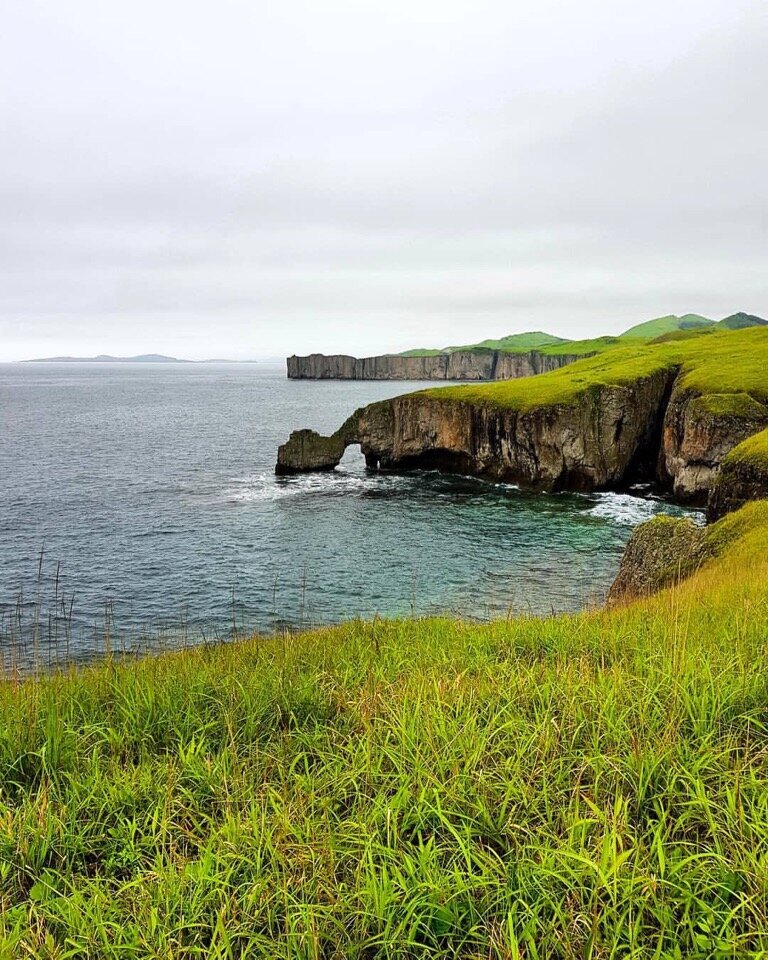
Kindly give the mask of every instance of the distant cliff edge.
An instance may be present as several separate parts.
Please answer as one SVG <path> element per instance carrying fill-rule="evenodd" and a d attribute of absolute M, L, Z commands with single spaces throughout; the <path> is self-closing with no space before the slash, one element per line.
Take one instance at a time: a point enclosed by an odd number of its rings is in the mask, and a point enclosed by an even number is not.
<path fill-rule="evenodd" d="M 503 380 L 529 376 L 557 369 L 579 359 L 583 359 L 584 355 L 544 354 L 536 350 L 514 353 L 496 350 L 468 350 L 433 355 L 413 356 L 384 355 L 365 358 L 356 358 L 351 356 L 314 354 L 287 358 L 287 376 L 291 379 L 405 380 Z"/>

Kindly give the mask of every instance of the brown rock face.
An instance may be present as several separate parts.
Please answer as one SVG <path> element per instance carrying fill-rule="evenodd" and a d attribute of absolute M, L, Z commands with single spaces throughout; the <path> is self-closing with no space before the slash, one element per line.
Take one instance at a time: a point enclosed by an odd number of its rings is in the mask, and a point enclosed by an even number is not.
<path fill-rule="evenodd" d="M 610 488 L 653 476 L 661 429 L 661 413 L 674 376 L 674 371 L 655 374 L 629 385 L 593 388 L 576 403 L 540 408 L 524 412 L 441 400 L 436 397 L 413 394 L 373 404 L 356 412 L 332 438 L 307 437 L 307 431 L 296 432 L 279 450 L 277 471 L 328 468 L 339 462 L 347 445 L 359 443 L 369 466 L 387 469 L 434 468 L 516 482 L 547 490 Z"/>
<path fill-rule="evenodd" d="M 338 433 L 327 438 L 311 430 L 306 429 L 293 432 L 288 442 L 279 448 L 276 474 L 286 474 L 326 470 L 333 469 L 340 461 L 346 446 Z"/>
<path fill-rule="evenodd" d="M 768 466 L 746 461 L 734 461 L 726 460 L 722 466 L 712 491 L 707 508 L 707 518 L 710 523 L 719 519 L 727 513 L 737 510 L 750 500 L 768 499 Z"/>
<path fill-rule="evenodd" d="M 289 379 L 347 379 L 380 380 L 480 380 L 509 379 L 532 375 L 557 369 L 583 357 L 566 355 L 556 356 L 545 355 L 536 351 L 514 354 L 491 350 L 476 350 L 422 357 L 408 357 L 389 355 L 360 358 L 344 355 L 332 355 L 314 354 L 306 356 L 292 356 L 287 359 L 287 374 Z"/>
<path fill-rule="evenodd" d="M 703 504 L 714 486 L 721 463 L 733 447 L 768 424 L 768 409 L 745 394 L 705 397 L 698 396 L 677 386 L 672 395 L 664 417 L 663 438 L 659 458 L 659 478 L 665 485 L 669 485 L 677 499 Z"/>
<path fill-rule="evenodd" d="M 710 515 L 716 517 L 756 496 L 768 496 L 768 477 L 757 476 L 756 468 L 727 465 L 721 482 L 717 482 L 721 463 L 734 446 L 768 424 L 768 408 L 745 394 L 698 396 L 681 387 L 676 368 L 646 376 L 626 385 L 592 386 L 571 403 L 545 406 L 523 411 L 442 399 L 438 396 L 414 393 L 360 408 L 332 437 L 324 438 L 307 430 L 294 433 L 279 451 L 276 471 L 282 473 L 331 468 L 339 462 L 347 445 L 359 443 L 369 468 L 400 470 L 427 468 L 504 480 L 546 490 L 583 490 L 618 489 L 643 480 L 659 482 L 681 500 L 704 503 L 711 493 Z"/>

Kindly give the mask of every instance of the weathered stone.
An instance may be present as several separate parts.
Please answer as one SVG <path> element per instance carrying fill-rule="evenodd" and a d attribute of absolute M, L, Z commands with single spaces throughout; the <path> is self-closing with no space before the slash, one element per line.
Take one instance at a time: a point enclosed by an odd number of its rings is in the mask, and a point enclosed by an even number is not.
<path fill-rule="evenodd" d="M 711 522 L 719 519 L 727 513 L 735 511 L 751 500 L 768 499 L 768 464 L 746 460 L 732 460 L 727 457 L 722 466 L 709 499 L 706 518 Z"/>
<path fill-rule="evenodd" d="M 720 466 L 727 454 L 740 442 L 762 429 L 768 422 L 768 408 L 745 394 L 700 396 L 678 385 L 673 392 L 664 417 L 663 436 L 659 459 L 659 478 L 664 485 L 670 485 L 677 500 L 705 504 L 709 492 L 713 489 Z"/>
<path fill-rule="evenodd" d="M 287 374 L 289 379 L 351 379 L 374 380 L 481 380 L 510 379 L 532 375 L 560 368 L 585 356 L 543 354 L 538 351 L 511 353 L 493 350 L 474 350 L 427 356 L 409 356 L 386 355 L 363 358 L 341 355 L 314 354 L 306 356 L 292 356 L 287 359 Z"/>
<path fill-rule="evenodd" d="M 432 468 L 499 479 L 549 490 L 586 490 L 612 488 L 654 476 L 664 404 L 676 371 L 661 371 L 626 385 L 594 387 L 573 403 L 542 407 L 526 411 L 457 402 L 423 394 L 411 394 L 372 404 L 357 411 L 323 447 L 315 434 L 308 443 L 293 438 L 281 449 L 277 467 L 282 473 L 288 463 L 293 470 L 326 469 L 340 459 L 345 445 L 359 443 L 369 465 L 389 469 Z"/>
<path fill-rule="evenodd" d="M 705 503 L 711 493 L 710 516 L 716 517 L 754 497 L 768 495 L 768 481 L 757 468 L 728 466 L 722 483 L 716 484 L 722 462 L 736 445 L 768 424 L 768 408 L 746 393 L 700 396 L 683 387 L 677 368 L 667 368 L 623 385 L 594 385 L 571 402 L 524 410 L 441 398 L 438 394 L 414 393 L 369 405 L 357 411 L 330 439 L 302 430 L 280 449 L 277 472 L 333 468 L 349 444 L 359 443 L 369 468 L 398 469 L 427 468 L 487 477 L 547 490 L 582 490 L 619 489 L 640 481 L 655 481 L 672 491 L 678 500 Z"/>
<path fill-rule="evenodd" d="M 340 461 L 345 449 L 345 443 L 337 433 L 329 437 L 324 437 L 312 430 L 304 429 L 291 433 L 289 440 L 279 447 L 276 469 L 277 474 L 286 474 L 333 469 Z"/>
<path fill-rule="evenodd" d="M 666 516 L 659 516 L 635 528 L 623 554 L 619 572 L 608 593 L 608 604 L 645 596 L 681 580 L 693 573 L 709 556 L 705 529 L 699 527 L 689 519 L 676 519 Z"/>

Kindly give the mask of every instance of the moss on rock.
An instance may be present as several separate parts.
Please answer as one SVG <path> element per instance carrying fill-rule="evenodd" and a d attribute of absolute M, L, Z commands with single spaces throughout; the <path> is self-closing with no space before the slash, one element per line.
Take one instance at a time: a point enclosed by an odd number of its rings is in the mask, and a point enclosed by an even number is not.
<path fill-rule="evenodd" d="M 677 519 L 666 516 L 659 516 L 635 528 L 625 550 L 618 575 L 611 587 L 607 598 L 609 603 L 646 596 L 687 577 L 711 556 L 706 530 L 689 519 Z"/>

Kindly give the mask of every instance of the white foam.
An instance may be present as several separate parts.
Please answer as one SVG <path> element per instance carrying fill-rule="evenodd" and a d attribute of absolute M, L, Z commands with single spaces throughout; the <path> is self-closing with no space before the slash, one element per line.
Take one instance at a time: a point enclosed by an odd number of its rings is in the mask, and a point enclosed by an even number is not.
<path fill-rule="evenodd" d="M 310 473 L 289 477 L 281 477 L 268 473 L 262 473 L 244 477 L 234 478 L 222 494 L 225 501 L 236 503 L 248 503 L 264 501 L 273 501 L 308 495 L 331 493 L 335 494 L 358 491 L 365 486 L 365 478 L 338 471 L 330 471 L 325 473 Z"/>
<path fill-rule="evenodd" d="M 636 526 L 661 513 L 681 516 L 682 515 L 690 516 L 696 523 L 703 522 L 703 514 L 698 511 L 686 511 L 658 499 L 634 496 L 629 494 L 611 493 L 594 494 L 598 501 L 587 513 L 592 516 L 628 526 Z"/>

